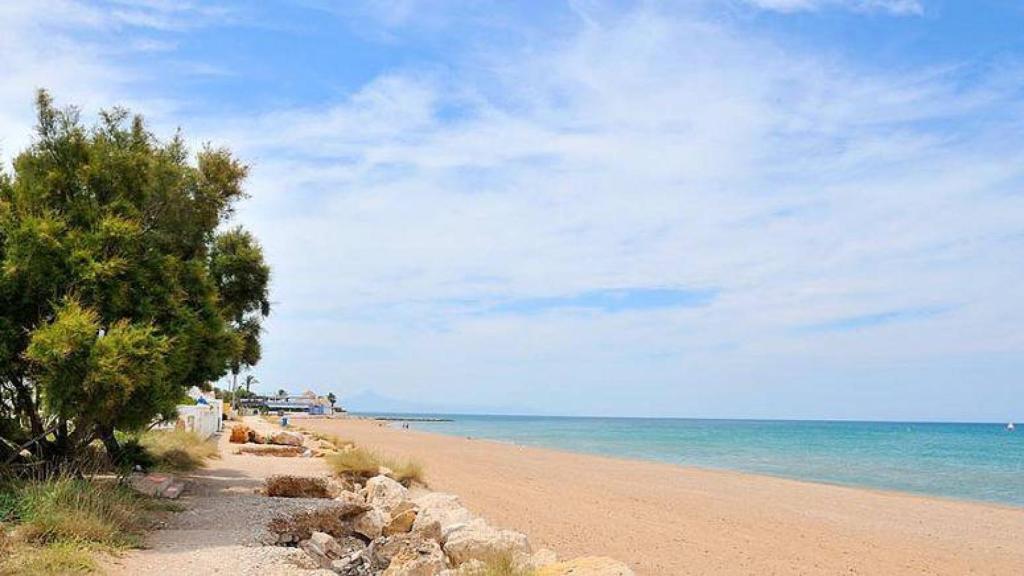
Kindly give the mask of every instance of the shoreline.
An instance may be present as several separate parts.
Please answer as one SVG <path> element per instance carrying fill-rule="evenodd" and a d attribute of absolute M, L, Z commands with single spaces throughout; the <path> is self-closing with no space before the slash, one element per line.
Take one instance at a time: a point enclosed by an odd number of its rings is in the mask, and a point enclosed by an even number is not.
<path fill-rule="evenodd" d="M 596 452 L 569 449 L 538 444 L 520 443 L 515 441 L 484 437 L 463 436 L 419 429 L 411 429 L 419 433 L 457 439 L 464 439 L 476 442 L 486 442 L 508 447 L 525 448 L 548 451 L 561 454 L 585 456 L 623 463 L 637 463 L 658 464 L 698 472 L 733 474 L 793 482 L 799 484 L 820 485 L 871 492 L 881 495 L 889 495 L 921 498 L 927 500 L 938 500 L 956 503 L 974 504 L 1024 512 L 1024 504 L 1016 504 L 993 500 L 962 498 L 940 494 L 934 494 L 917 491 L 884 488 L 866 485 L 824 480 L 799 478 L 794 476 L 751 471 L 733 468 L 676 463 L 658 459 L 627 456 L 612 456 Z M 384 419 L 373 419 L 377 421 L 388 422 Z"/>
<path fill-rule="evenodd" d="M 394 427 L 380 421 L 351 418 L 298 418 L 295 425 L 339 435 L 390 454 L 418 459 L 424 464 L 433 489 L 458 494 L 472 509 L 512 528 L 528 533 L 537 544 L 552 548 L 562 555 L 606 554 L 628 562 L 640 574 L 843 572 L 903 574 L 954 574 L 972 571 L 993 574 L 1013 574 L 1024 562 L 1024 508 L 998 502 L 965 500 L 915 493 L 610 456 Z"/>

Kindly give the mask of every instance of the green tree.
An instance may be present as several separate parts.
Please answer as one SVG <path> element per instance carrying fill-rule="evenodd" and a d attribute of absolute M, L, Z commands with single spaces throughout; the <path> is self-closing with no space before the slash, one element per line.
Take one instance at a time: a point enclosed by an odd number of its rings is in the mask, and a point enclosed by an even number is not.
<path fill-rule="evenodd" d="M 95 127 L 83 127 L 76 108 L 56 108 L 47 92 L 41 91 L 37 98 L 38 123 L 33 144 L 14 159 L 10 175 L 0 169 L 0 435 L 0 464 L 17 456 L 15 448 L 35 440 L 31 448 L 49 459 L 67 456 L 86 443 L 100 438 L 115 457 L 119 452 L 114 430 L 138 430 L 158 418 L 173 418 L 174 407 L 191 385 L 205 387 L 236 366 L 250 366 L 259 360 L 259 319 L 269 313 L 269 272 L 256 239 L 239 228 L 218 233 L 244 195 L 242 184 L 248 170 L 225 149 L 205 147 L 191 160 L 181 135 L 161 142 L 146 129 L 143 119 L 118 108 L 101 113 Z"/>
<path fill-rule="evenodd" d="M 254 385 L 259 383 L 258 377 L 257 379 L 253 374 L 248 374 L 245 378 L 243 382 L 247 395 L 252 395 L 251 388 Z"/>
<path fill-rule="evenodd" d="M 333 410 L 337 399 L 336 395 L 332 392 L 329 392 L 327 396 L 327 400 L 328 400 L 332 407 L 332 412 Z"/>

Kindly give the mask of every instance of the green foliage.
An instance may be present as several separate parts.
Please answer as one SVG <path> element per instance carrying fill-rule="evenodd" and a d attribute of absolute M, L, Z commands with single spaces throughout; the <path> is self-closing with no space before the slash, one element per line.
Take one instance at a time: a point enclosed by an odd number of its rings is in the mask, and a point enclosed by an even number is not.
<path fill-rule="evenodd" d="M 226 150 L 206 147 L 191 161 L 180 135 L 162 142 L 148 132 L 142 119 L 120 108 L 101 113 L 97 126 L 84 128 L 75 109 L 57 109 L 46 92 L 39 92 L 37 133 L 32 145 L 13 160 L 13 174 L 0 173 L 0 433 L 16 445 L 38 436 L 45 455 L 62 458 L 99 437 L 110 448 L 115 445 L 113 430 L 138 431 L 156 418 L 169 417 L 185 389 L 205 384 L 259 360 L 260 319 L 269 312 L 269 271 L 257 240 L 239 227 L 218 234 L 244 193 L 241 185 L 248 170 Z M 0 459 L 6 460 L 15 450 L 7 443 L 0 443 Z"/>
<path fill-rule="evenodd" d="M 39 544 L 62 542 L 86 543 L 114 548 L 137 545 L 142 511 L 146 509 L 145 499 L 126 488 L 111 482 L 92 481 L 67 477 L 59 477 L 47 480 L 13 485 L 6 489 L 16 502 L 16 535 L 19 540 Z"/>

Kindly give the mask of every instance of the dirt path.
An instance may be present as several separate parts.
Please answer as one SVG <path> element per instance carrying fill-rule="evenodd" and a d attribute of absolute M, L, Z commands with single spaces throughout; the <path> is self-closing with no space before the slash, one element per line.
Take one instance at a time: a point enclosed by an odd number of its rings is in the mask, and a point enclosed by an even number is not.
<path fill-rule="evenodd" d="M 270 519 L 282 513 L 326 505 L 331 500 L 269 498 L 255 493 L 266 477 L 276 474 L 315 476 L 327 474 L 328 470 L 322 459 L 266 457 L 233 454 L 237 447 L 228 443 L 228 433 L 218 439 L 221 457 L 210 462 L 207 468 L 182 477 L 189 481 L 186 491 L 178 501 L 187 510 L 169 516 L 167 525 L 147 536 L 147 549 L 131 551 L 118 558 L 105 559 L 103 571 L 114 576 L 160 575 L 173 574 L 183 576 L 215 574 L 262 575 L 331 575 L 329 571 L 318 570 L 306 554 L 297 549 L 260 545 L 266 535 L 264 527 Z M 257 418 L 248 418 L 246 424 L 258 430 L 268 430 L 273 427 Z"/>

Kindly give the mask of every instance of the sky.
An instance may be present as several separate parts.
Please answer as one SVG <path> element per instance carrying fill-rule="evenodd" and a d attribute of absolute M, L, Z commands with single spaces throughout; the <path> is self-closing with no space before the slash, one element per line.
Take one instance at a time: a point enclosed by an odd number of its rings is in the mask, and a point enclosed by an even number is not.
<path fill-rule="evenodd" d="M 1024 4 L 1014 0 L 884 0 L 498 1 L 384 0 L 193 3 L 168 0 L 57 1 L 0 3 L 0 158 L 5 164 L 31 141 L 33 91 L 45 86 L 61 104 L 78 104 L 87 118 L 115 104 L 144 114 L 157 134 L 169 138 L 179 126 L 192 146 L 224 145 L 251 166 L 247 199 L 235 219 L 260 237 L 273 270 L 273 313 L 265 324 L 264 359 L 255 370 L 261 391 L 312 389 L 344 398 L 365 392 L 432 405 L 569 415 L 1001 421 L 1024 419 Z"/>

